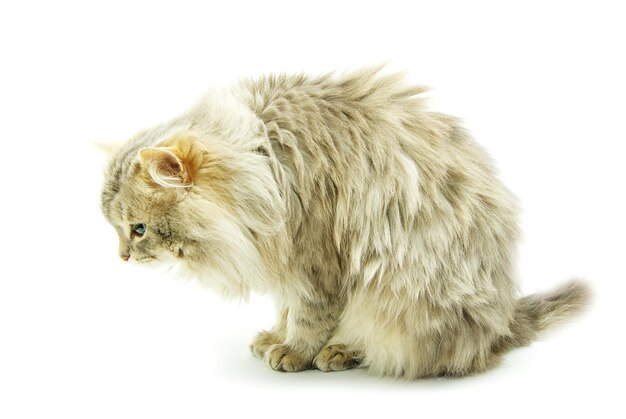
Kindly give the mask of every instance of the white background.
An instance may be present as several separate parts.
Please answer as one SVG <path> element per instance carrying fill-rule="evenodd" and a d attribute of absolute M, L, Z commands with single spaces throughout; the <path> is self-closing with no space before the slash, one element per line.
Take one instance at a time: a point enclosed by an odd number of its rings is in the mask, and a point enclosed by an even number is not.
<path fill-rule="evenodd" d="M 325 2 L 187 3 L 75 2 L 2 2 L 0 9 L 1 240 L 0 323 L 0 416 L 4 418 L 73 418 L 326 417 L 547 417 L 623 417 L 625 268 L 624 130 L 624 14 L 614 2 L 441 2 L 336 2 Z M 327 374 L 316 371 L 294 374 L 274 373 L 248 353 L 248 343 L 257 330 L 271 326 L 274 317 L 270 301 L 255 295 L 248 304 L 223 302 L 207 289 L 122 263 L 117 256 L 117 238 L 98 211 L 104 160 L 92 143 L 125 140 L 136 131 L 176 115 L 196 100 L 205 89 L 271 71 L 316 73 L 354 68 L 389 61 L 388 71 L 405 70 L 412 81 L 431 86 L 431 107 L 458 116 L 497 160 L 503 180 L 521 197 L 525 238 L 520 247 L 520 283 L 524 294 L 548 289 L 571 276 L 587 276 L 597 295 L 590 312 L 530 347 L 510 352 L 502 367 L 484 375 L 460 379 L 429 379 L 406 383 L 372 377 L 362 370 Z"/>

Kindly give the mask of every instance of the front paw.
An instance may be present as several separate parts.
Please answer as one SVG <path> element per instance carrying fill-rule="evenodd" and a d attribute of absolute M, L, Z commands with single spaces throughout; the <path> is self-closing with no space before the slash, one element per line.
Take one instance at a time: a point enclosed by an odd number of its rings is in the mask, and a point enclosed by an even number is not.
<path fill-rule="evenodd" d="M 273 370 L 284 372 L 294 372 L 309 369 L 312 367 L 312 361 L 310 357 L 307 357 L 303 354 L 292 349 L 287 344 L 276 344 L 269 347 L 265 353 L 265 361 Z"/>
<path fill-rule="evenodd" d="M 346 345 L 336 344 L 327 346 L 315 357 L 314 362 L 315 366 L 320 370 L 325 372 L 334 371 L 341 371 L 356 368 L 362 363 L 363 359 L 362 355 L 359 351 L 348 350 Z"/>
<path fill-rule="evenodd" d="M 269 331 L 260 331 L 254 339 L 250 345 L 250 349 L 254 356 L 260 359 L 264 359 L 266 353 L 269 348 L 273 345 L 281 343 L 277 336 L 273 333 Z"/>

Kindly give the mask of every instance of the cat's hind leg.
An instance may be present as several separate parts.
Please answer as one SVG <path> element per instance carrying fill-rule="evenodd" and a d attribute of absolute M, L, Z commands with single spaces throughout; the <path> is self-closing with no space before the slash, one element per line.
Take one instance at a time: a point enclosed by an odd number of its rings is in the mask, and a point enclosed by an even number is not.
<path fill-rule="evenodd" d="M 374 374 L 409 380 L 423 377 L 442 376 L 462 376 L 485 371 L 499 364 L 501 356 L 492 349 L 499 336 L 507 334 L 506 309 L 495 302 L 470 307 L 451 304 L 444 306 L 418 299 L 399 298 L 393 293 L 378 289 L 360 289 L 353 293 L 343 313 L 340 325 L 330 342 L 351 343 L 362 349 L 362 365 Z"/>

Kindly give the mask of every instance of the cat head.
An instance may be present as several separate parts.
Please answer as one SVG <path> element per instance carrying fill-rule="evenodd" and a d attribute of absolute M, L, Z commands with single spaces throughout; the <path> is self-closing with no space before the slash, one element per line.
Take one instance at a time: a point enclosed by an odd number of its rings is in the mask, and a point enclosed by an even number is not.
<path fill-rule="evenodd" d="M 263 140 L 231 142 L 185 131 L 166 135 L 160 140 L 154 141 L 150 133 L 144 133 L 127 143 L 114 153 L 107 167 L 101 203 L 102 211 L 119 236 L 119 257 L 124 261 L 145 264 L 165 264 L 178 267 L 181 273 L 190 274 L 215 287 L 227 295 L 245 296 L 250 287 L 262 288 L 267 275 L 263 245 L 279 234 L 283 227 L 285 208 L 266 154 L 257 151 Z"/>

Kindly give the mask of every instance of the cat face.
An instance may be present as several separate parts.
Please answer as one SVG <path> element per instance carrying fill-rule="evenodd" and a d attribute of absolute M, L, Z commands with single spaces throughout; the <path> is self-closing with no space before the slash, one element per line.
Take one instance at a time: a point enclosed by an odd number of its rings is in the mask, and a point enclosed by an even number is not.
<path fill-rule="evenodd" d="M 268 237 L 275 237 L 280 230 L 284 219 L 284 207 L 274 179 L 267 165 L 265 156 L 246 149 L 238 150 L 216 141 L 207 145 L 191 136 L 177 136 L 159 142 L 157 147 L 141 147 L 141 141 L 130 143 L 113 157 L 107 169 L 101 204 L 104 215 L 119 235 L 119 255 L 122 260 L 144 264 L 162 263 L 179 266 L 179 272 L 190 274 L 211 285 L 215 285 L 227 295 L 243 295 L 256 282 L 261 282 L 266 275 L 258 241 Z"/>
<path fill-rule="evenodd" d="M 149 172 L 150 164 L 150 149 L 141 149 L 133 159 L 127 159 L 126 167 L 118 167 L 117 170 L 109 171 L 102 196 L 102 210 L 109 223 L 115 228 L 119 238 L 118 254 L 122 260 L 139 263 L 171 262 L 183 256 L 184 238 L 187 234 L 185 227 L 180 221 L 181 216 L 179 204 L 182 199 L 181 192 L 174 188 L 162 187 L 154 182 Z M 170 157 L 170 153 L 164 156 Z"/>

